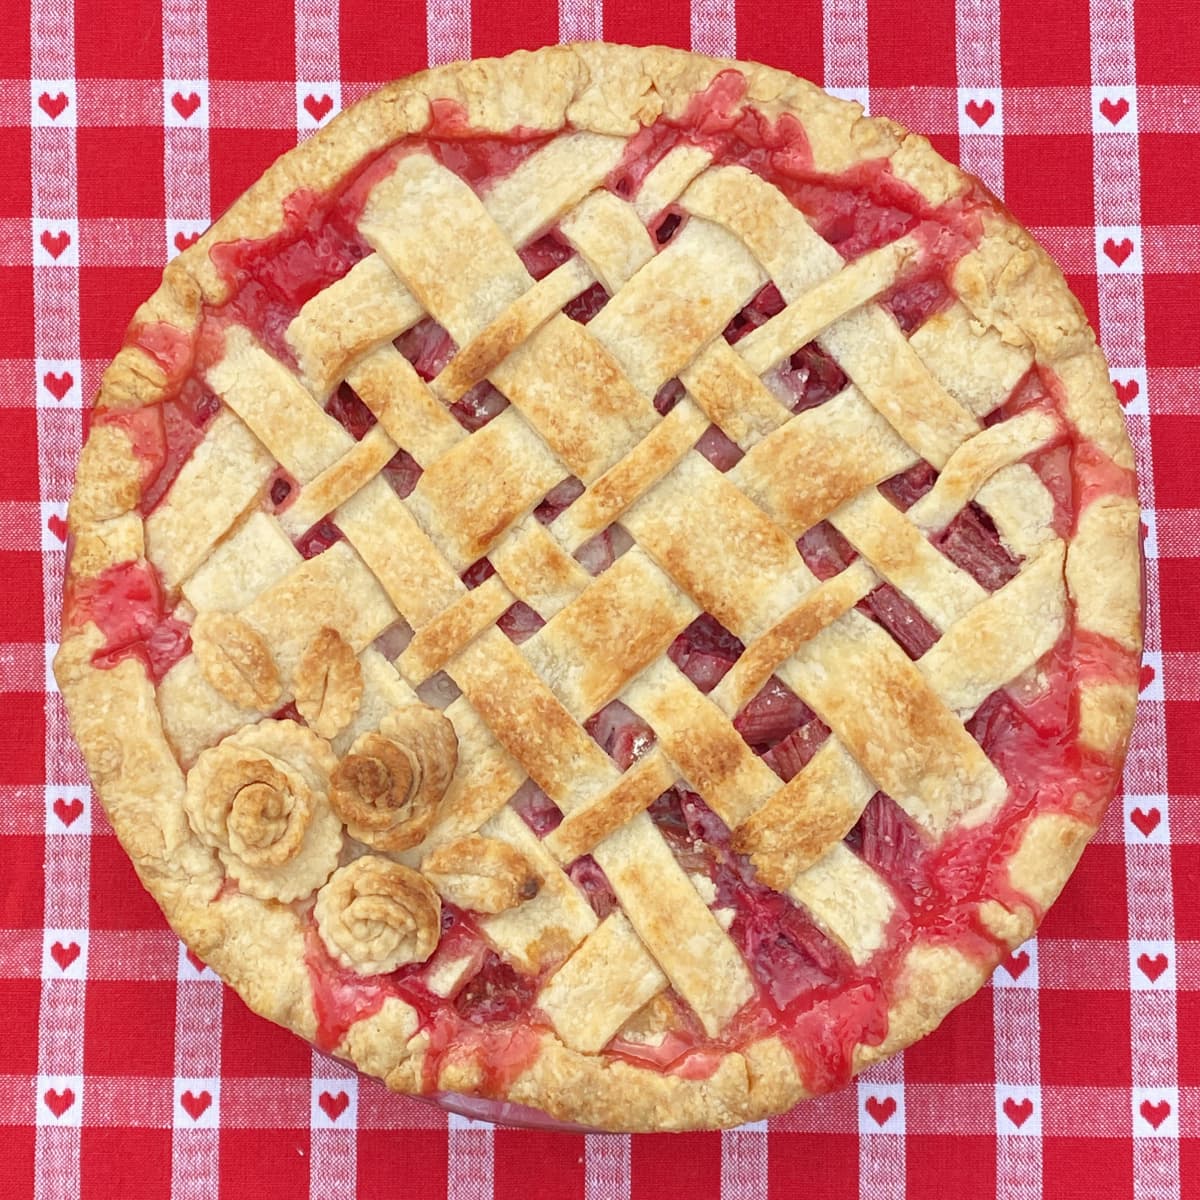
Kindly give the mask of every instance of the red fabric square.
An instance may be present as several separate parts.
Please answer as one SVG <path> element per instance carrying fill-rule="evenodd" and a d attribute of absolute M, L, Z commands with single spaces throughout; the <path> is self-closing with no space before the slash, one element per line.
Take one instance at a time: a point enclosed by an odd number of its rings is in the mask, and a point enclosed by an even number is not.
<path fill-rule="evenodd" d="M 985 1197 L 996 1193 L 996 1144 L 994 1138 L 983 1136 L 939 1136 L 910 1134 L 906 1139 L 906 1200 L 947 1200 L 958 1197 Z"/>
<path fill-rule="evenodd" d="M 1061 0 L 1049 7 L 1038 0 L 1009 0 L 999 7 L 1001 36 L 1001 73 L 1006 86 L 1060 86 L 1066 84 L 1088 85 L 1092 82 L 1089 40 L 1089 0 Z"/>
<path fill-rule="evenodd" d="M 1099 1200 L 1103 1197 L 1124 1197 L 1133 1195 L 1132 1154 L 1129 1142 L 1119 1138 L 1048 1137 L 1043 1141 L 1042 1194 L 1055 1200 Z"/>
<path fill-rule="evenodd" d="M 688 47 L 691 39 L 689 6 L 668 4 L 646 5 L 640 0 L 605 0 L 603 8 L 605 38 L 643 45 L 663 44 Z"/>
<path fill-rule="evenodd" d="M 29 78 L 31 73 L 30 38 L 31 32 L 30 5 L 20 0 L 5 4 L 5 21 L 4 36 L 0 41 L 0 70 L 5 78 L 21 80 Z"/>
<path fill-rule="evenodd" d="M 209 0 L 207 5 L 208 75 L 213 80 L 277 80 L 291 83 L 296 78 L 295 5 L 288 0 L 260 0 L 253 8 L 253 25 L 259 36 L 248 37 L 247 8 L 240 0 Z M 390 21 L 386 23 L 386 32 L 380 22 L 380 15 L 377 9 L 372 23 L 377 35 L 382 42 L 391 42 L 393 37 Z"/>
<path fill-rule="evenodd" d="M 94 837 L 91 841 L 89 920 L 92 927 L 102 929 L 159 930 L 166 928 L 166 922 L 153 898 L 143 887 L 129 859 L 115 837 Z"/>
<path fill-rule="evenodd" d="M 253 1013 L 233 991 L 226 989 L 223 993 L 223 1011 L 221 1037 L 221 1068 L 223 1074 L 233 1077 L 258 1077 L 268 1074 L 281 1077 L 309 1079 L 311 1075 L 312 1063 L 311 1047 L 304 1040 Z"/>
<path fill-rule="evenodd" d="M 12 692 L 3 696 L 6 731 L 3 748 L 0 752 L 5 782 L 12 784 L 44 784 L 46 776 L 45 759 L 45 698 L 43 694 Z"/>
<path fill-rule="evenodd" d="M 41 983 L 38 978 L 26 979 L 0 979 L 0 1011 L 23 1023 L 27 1022 L 33 1036 L 12 1036 L 11 1028 L 4 1042 L 4 1072 L 9 1075 L 37 1076 L 39 1053 L 36 1020 L 40 1005 Z M 0 906 L 0 917 L 8 927 L 10 901 L 5 900 Z M 0 1195 L 19 1194 L 6 1192 L 0 1189 Z M 5 1155 L 0 1155 L 1 1162 Z"/>
<path fill-rule="evenodd" d="M 1200 651 L 1200 623 L 1194 618 L 1196 597 L 1200 595 L 1200 558 L 1159 559 L 1159 583 L 1161 608 L 1164 618 L 1162 626 L 1162 650 L 1167 651 Z"/>
<path fill-rule="evenodd" d="M 1197 349 L 1200 345 L 1200 307 L 1195 303 L 1196 284 L 1194 275 L 1159 275 L 1147 274 L 1143 282 L 1145 304 L 1147 361 L 1150 366 L 1194 366 L 1197 360 Z M 1186 481 L 1191 490 L 1193 507 L 1196 495 L 1193 480 L 1189 477 Z"/>
<path fill-rule="evenodd" d="M 721 1176 L 721 1143 L 719 1134 L 699 1132 L 679 1134 L 652 1134 L 632 1139 L 630 1147 L 631 1191 L 633 1195 L 649 1195 L 706 1196 L 719 1192 Z"/>
<path fill-rule="evenodd" d="M 176 986 L 173 981 L 150 980 L 130 981 L 92 978 L 88 984 L 85 1008 L 84 1071 L 95 1075 L 171 1077 L 175 1072 L 175 1028 Z M 138 1029 L 137 1038 L 128 1036 L 131 1029 Z"/>
<path fill-rule="evenodd" d="M 1086 850 L 1058 900 L 1048 913 L 1042 927 L 1042 935 L 1046 938 L 1109 938 L 1121 940 L 1128 938 L 1125 858 L 1123 845 L 1093 843 Z"/>
<path fill-rule="evenodd" d="M 1200 727 L 1200 703 L 1192 701 L 1174 701 L 1165 705 L 1168 785 L 1172 793 L 1194 797 L 1200 794 L 1200 738 L 1196 734 Z M 1193 906 L 1195 893 L 1188 900 L 1188 907 Z M 1176 921 L 1180 921 L 1180 914 L 1177 910 Z"/>
<path fill-rule="evenodd" d="M 955 1082 L 994 1082 L 994 1004 L 991 990 L 985 988 L 968 1001 L 951 1012 L 933 1036 L 916 1043 L 905 1052 L 905 1079 L 911 1082 L 943 1083 L 951 1072 Z"/>
<path fill-rule="evenodd" d="M 41 929 L 44 921 L 44 890 L 46 843 L 44 836 L 10 834 L 3 837 L 4 873 L 6 886 L 0 890 L 0 918 L 4 929 Z M 4 762 L 5 772 L 8 775 L 8 763 Z M 38 744 L 38 750 L 43 751 L 44 744 Z M 5 696 L 3 701 L 7 702 L 13 697 Z"/>
<path fill-rule="evenodd" d="M 938 0 L 920 5 L 920 20 L 914 20 L 914 10 L 909 0 L 872 0 L 868 16 L 868 40 L 871 85 L 879 87 L 931 84 L 950 86 L 955 85 L 955 5 L 952 0 Z"/>
<path fill-rule="evenodd" d="M 1200 1085 L 1200 992 L 1190 990 L 1178 992 L 1176 999 L 1178 1042 L 1179 1086 L 1184 1087 L 1195 1087 Z M 1184 980 L 1181 986 L 1197 982 Z"/>
<path fill-rule="evenodd" d="M 1041 1068 L 1043 1084 L 1073 1085 L 1086 1078 L 1089 1085 L 1128 1087 L 1131 1082 L 1130 1004 L 1123 978 L 1111 980 L 1113 991 L 1061 990 L 1042 987 L 1038 994 L 1041 1044 L 1043 1049 Z M 1088 1038 L 1079 1037 L 1080 1029 L 1089 1031 Z"/>
<path fill-rule="evenodd" d="M 33 272 L 31 266 L 0 266 L 0 295 L 4 295 L 4 304 L 0 306 L 0 344 L 4 344 L 4 357 L 32 359 L 34 355 L 33 322 Z M 29 250 L 20 249 L 19 261 L 31 262 L 32 242 L 28 242 Z M 6 460 L 5 471 L 21 468 L 21 464 Z M 6 498 L 10 496 L 7 484 L 4 489 Z"/>
<path fill-rule="evenodd" d="M 1167 134 L 1150 132 L 1141 134 L 1139 141 L 1142 217 L 1144 224 L 1200 224 L 1200 188 L 1195 187 L 1195 167 L 1200 158 L 1200 135 Z"/>
<path fill-rule="evenodd" d="M 424 68 L 427 64 L 427 26 L 425 9 L 418 5 L 395 6 L 388 13 L 388 37 L 380 37 L 378 29 L 378 7 L 374 0 L 342 0 L 339 11 L 339 37 L 342 80 L 378 84 Z"/>
<path fill-rule="evenodd" d="M 445 1129 L 414 1129 L 395 1130 L 374 1129 L 360 1130 L 357 1142 L 357 1200 L 397 1200 L 398 1195 L 427 1198 L 446 1196 L 447 1192 L 448 1135 Z M 398 1186 L 398 1179 L 403 1179 L 403 1187 Z"/>
<path fill-rule="evenodd" d="M 1179 3 L 1168 0 L 1164 3 L 1143 3 L 1134 5 L 1136 57 L 1139 84 L 1195 84 L 1197 76 L 1197 61 L 1194 47 L 1191 9 Z"/>
<path fill-rule="evenodd" d="M 519 48 L 531 49 L 558 41 L 558 4 L 544 0 L 522 0 L 520 21 L 514 21 L 511 8 L 502 4 L 476 4 L 472 6 L 472 54 L 477 57 L 502 55 Z"/>
<path fill-rule="evenodd" d="M 0 642 L 44 642 L 44 613 L 40 600 L 42 592 L 42 554 L 37 551 L 0 552 L 0 577 L 4 582 L 5 593 L 11 597 L 21 596 L 26 603 L 0 605 Z M 0 409 L 0 425 L 9 413 Z"/>
<path fill-rule="evenodd" d="M 104 5 L 81 3 L 75 6 L 75 73 L 79 79 L 160 79 L 162 75 L 162 4 L 152 0 L 122 0 L 119 19 L 114 19 L 113 11 Z"/>
<path fill-rule="evenodd" d="M 210 133 L 210 185 L 211 209 L 214 214 L 222 212 L 244 191 L 250 186 L 277 157 L 295 145 L 295 133 L 291 130 L 277 130 L 213 129 Z"/>
<path fill-rule="evenodd" d="M 28 1125 L 16 1127 L 10 1126 L 4 1129 L 4 1152 L 0 1157 L 0 1196 L 22 1197 L 32 1194 L 32 1182 L 35 1178 L 34 1168 L 37 1138 L 36 1126 Z"/>
<path fill-rule="evenodd" d="M 1174 920 L 1176 937 L 1181 940 L 1192 940 L 1200 938 L 1200 905 L 1195 901 L 1200 892 L 1200 853 L 1195 845 L 1175 845 L 1171 847 L 1172 885 L 1174 896 Z M 1180 986 L 1188 986 L 1186 975 L 1180 982 Z M 1195 740 L 1195 725 L 1193 725 L 1193 740 Z M 1196 802 L 1193 798 L 1189 798 L 1192 804 Z"/>
<path fill-rule="evenodd" d="M 170 1129 L 132 1128 L 106 1124 L 82 1128 L 80 1139 L 80 1200 L 114 1200 L 119 1197 L 143 1197 L 149 1200 L 168 1197 L 171 1193 L 172 1163 L 172 1133 Z"/>
<path fill-rule="evenodd" d="M 4 498 L 13 500 L 36 501 L 40 496 L 39 466 L 36 451 L 38 443 L 38 430 L 37 411 L 32 408 L 0 408 L 0 459 L 4 464 Z M 40 577 L 38 587 L 40 593 Z"/>
<path fill-rule="evenodd" d="M 1040 135 L 1012 136 L 1005 139 L 1005 202 L 1020 220 L 1064 226 L 1076 225 L 1091 226 L 1095 219 L 1093 193 L 1093 142 L 1089 135 Z"/>
<path fill-rule="evenodd" d="M 0 216 L 27 219 L 32 209 L 31 179 L 30 174 L 31 136 L 29 128 L 0 128 L 0 162 L 4 163 L 6 168 L 0 175 Z"/>
<path fill-rule="evenodd" d="M 960 163 L 960 148 L 961 138 L 956 134 L 942 134 L 931 134 L 928 139 L 935 150 L 949 161 L 956 164 Z"/>
<path fill-rule="evenodd" d="M 583 1137 L 550 1132 L 507 1130 L 497 1128 L 493 1141 L 495 1200 L 558 1200 L 562 1197 L 584 1195 L 585 1141 Z M 537 1163 L 536 1173 L 529 1170 L 532 1163 Z"/>
<path fill-rule="evenodd" d="M 851 1200 L 859 1199 L 859 1139 L 857 1135 L 835 1134 L 815 1134 L 803 1132 L 776 1132 L 771 1134 L 768 1167 L 768 1193 L 770 1200 Z"/>
<path fill-rule="evenodd" d="M 1155 503 L 1157 508 L 1196 508 L 1200 503 L 1195 481 L 1197 456 L 1196 449 L 1200 442 L 1200 414 L 1190 415 L 1156 415 L 1151 418 L 1150 428 L 1155 470 Z M 1195 549 L 1200 555 L 1200 545 Z"/>
<path fill-rule="evenodd" d="M 820 84 L 824 75 L 824 42 L 820 35 L 822 10 L 819 0 L 800 0 L 789 5 L 786 11 L 786 20 L 793 35 L 780 38 L 777 22 L 772 19 L 776 10 L 764 11 L 758 0 L 737 0 L 738 43 L 737 50 L 739 58 L 767 63 Z"/>
<path fill-rule="evenodd" d="M 80 345 L 82 356 L 107 360 L 112 358 L 123 344 L 125 331 L 138 305 L 155 291 L 161 279 L 162 267 L 102 267 L 84 265 L 79 272 L 80 316 Z"/>
<path fill-rule="evenodd" d="M 233 1129 L 222 1127 L 220 1134 L 220 1200 L 264 1200 L 266 1196 L 291 1197 L 307 1197 L 310 1193 L 310 1138 L 308 1129 Z M 400 1164 L 392 1160 L 392 1195 L 396 1195 Z"/>
<path fill-rule="evenodd" d="M 79 180 L 78 199 L 80 217 L 123 217 L 162 218 L 164 210 L 164 180 L 163 176 L 164 134 L 161 128 L 125 127 L 121 128 L 80 128 L 77 135 L 78 175 Z"/>

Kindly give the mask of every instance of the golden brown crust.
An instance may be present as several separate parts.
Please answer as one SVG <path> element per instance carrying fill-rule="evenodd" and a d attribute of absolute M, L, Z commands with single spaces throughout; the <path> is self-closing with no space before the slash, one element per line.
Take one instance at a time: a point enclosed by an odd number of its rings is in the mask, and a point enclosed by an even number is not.
<path fill-rule="evenodd" d="M 343 631 L 322 627 L 278 664 L 252 621 L 201 611 L 191 633 L 202 678 L 229 704 L 267 712 L 287 687 L 313 729 L 263 720 L 202 751 L 186 778 L 166 739 L 154 689 L 136 659 L 100 670 L 90 660 L 104 640 L 92 623 L 66 631 L 54 667 L 90 772 L 123 846 L 173 925 L 259 1012 L 312 1038 L 316 1027 L 300 917 L 283 903 L 319 890 L 317 924 L 328 951 L 349 969 L 366 974 L 426 959 L 437 945 L 438 897 L 421 874 L 375 854 L 336 869 L 348 833 L 381 853 L 420 854 L 457 762 L 457 739 L 448 719 L 405 702 L 357 739 L 339 766 L 324 738 L 365 728 L 360 712 L 376 712 L 356 654 L 395 616 L 382 592 L 373 602 L 381 621 L 349 641 Z M 439 68 L 394 83 L 349 110 L 277 163 L 192 247 L 167 266 L 160 288 L 137 310 L 130 331 L 161 322 L 192 334 L 206 305 L 226 300 L 229 286 L 208 253 L 221 242 L 268 236 L 282 227 L 282 200 L 299 186 L 318 192 L 332 188 L 366 156 L 429 125 L 432 99 L 454 100 L 477 130 L 573 130 L 605 138 L 625 138 L 663 114 L 675 116 L 730 63 L 673 50 L 587 44 Z M 1132 452 L 1101 354 L 1059 271 L 1023 228 L 999 211 L 985 215 L 983 241 L 958 265 L 953 282 L 970 323 L 1018 361 L 1035 360 L 1059 379 L 1069 422 L 1121 468 L 1132 467 Z M 509 1098 L 600 1129 L 644 1129 L 734 1125 L 787 1107 L 804 1094 L 793 1059 L 777 1040 L 767 1038 L 723 1059 L 710 1079 L 690 1080 L 580 1052 L 547 1033 L 534 1063 L 513 1081 Z M 737 63 L 747 82 L 746 100 L 771 117 L 793 114 L 806 130 L 817 169 L 832 172 L 881 156 L 933 205 L 965 193 L 969 180 L 918 138 L 781 71 Z M 146 552 L 141 517 L 142 466 L 120 427 L 93 422 L 68 514 L 71 587 Z M 1106 495 L 1086 508 L 1066 553 L 1065 586 L 1083 629 L 1137 652 L 1141 637 L 1136 501 Z M 554 448 L 583 472 L 607 472 L 563 518 L 563 528 L 599 533 L 684 456 L 711 418 L 736 423 L 709 385 L 715 359 L 703 358 L 686 376 L 704 412 L 681 405 L 628 456 L 612 463 L 589 458 L 574 426 L 559 427 Z M 524 895 L 553 861 L 538 867 L 497 833 L 430 848 L 421 864 L 455 903 L 468 898 L 505 921 L 524 920 L 542 901 Z M 855 1053 L 856 1070 L 922 1036 L 983 982 L 988 968 L 944 947 L 916 945 L 893 986 L 887 1040 Z M 1029 822 L 1009 866 L 1010 881 L 1032 907 L 986 902 L 985 919 L 1004 942 L 1026 937 L 1062 887 L 1093 829 L 1079 817 L 1042 815 Z M 424 1090 L 425 1045 L 408 1006 L 390 999 L 379 1014 L 352 1027 L 340 1051 L 402 1091 Z M 800 531 L 873 478 L 814 413 L 801 427 L 828 469 L 780 499 L 779 519 Z M 117 411 L 159 402 L 177 382 L 145 349 L 123 347 L 104 373 L 97 405 Z M 362 357 L 378 343 L 369 312 L 333 345 L 314 338 L 298 356 L 307 380 L 322 394 L 359 361 L 364 381 L 392 368 Z M 1081 696 L 1081 740 L 1120 765 L 1132 721 L 1133 685 L 1091 684 Z M 514 328 L 533 330 L 545 316 L 533 300 L 486 330 L 439 385 L 452 396 L 502 358 Z M 532 538 L 500 547 L 495 564 L 509 586 L 506 563 L 546 562 L 532 571 L 560 607 L 579 589 L 577 564 Z M 438 671 L 476 632 L 477 600 L 463 606 L 453 630 L 430 627 L 408 660 Z M 459 530 L 464 556 L 489 549 L 499 509 L 520 515 L 526 493 L 490 493 Z M 744 847 L 775 863 L 778 885 L 805 862 L 804 846 L 774 848 L 763 809 L 739 831 Z M 612 814 L 599 806 L 579 808 L 558 837 L 563 862 L 611 834 Z M 750 419 L 736 433 L 767 438 L 780 420 L 770 397 L 742 372 L 735 377 Z M 447 512 L 474 504 L 451 460 L 425 485 Z M 821 630 L 861 597 L 830 590 L 794 614 Z M 395 604 L 417 556 L 387 559 L 380 548 L 377 573 Z M 504 424 L 491 435 L 506 483 L 544 494 L 551 469 L 530 482 L 504 463 Z M 636 265 L 579 242 L 582 256 L 606 282 Z M 938 402 L 966 430 L 974 398 L 939 383 Z M 443 1068 L 440 1087 L 471 1087 L 479 1066 L 468 1055 Z M 702 591 L 713 582 L 682 548 L 671 573 Z M 909 464 L 908 451 L 871 427 L 890 474 Z M 308 504 L 340 501 L 337 472 L 318 479 Z M 542 935 L 560 959 L 582 937 L 551 926 Z M 781 618 L 744 662 L 796 632 Z M 430 417 L 426 425 L 448 450 L 459 431 Z M 387 448 L 380 434 L 360 455 L 381 456 Z M 384 399 L 377 406 L 388 433 L 397 427 Z M 631 816 L 645 806 L 638 792 L 619 811 Z M 791 425 L 775 437 L 781 453 L 796 437 Z M 829 813 L 829 838 L 851 817 Z M 588 696 L 612 689 L 598 679 L 581 689 Z M 816 776 L 797 784 L 793 798 L 803 798 Z M 621 394 L 627 412 L 637 414 L 636 396 Z M 542 401 L 532 390 L 524 403 L 532 413 Z M 754 450 L 742 475 L 753 481 Z M 1012 481 L 994 475 L 996 494 Z"/>

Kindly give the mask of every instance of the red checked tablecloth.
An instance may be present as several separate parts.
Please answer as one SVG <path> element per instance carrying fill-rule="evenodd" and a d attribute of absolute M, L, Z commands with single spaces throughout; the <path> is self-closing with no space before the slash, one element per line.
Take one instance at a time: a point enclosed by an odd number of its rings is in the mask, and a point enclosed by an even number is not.
<path fill-rule="evenodd" d="M 428 5 L 358 0 L 85 0 L 4 0 L 0 10 L 0 880 L 0 1198 L 117 1198 L 572 1197 L 1015 1197 L 1172 1197 L 1200 1195 L 1200 605 L 1200 300 L 1200 60 L 1192 0 L 803 0 L 657 0 L 429 0 Z M 940 150 L 983 178 L 1056 255 L 1101 335 L 1138 454 L 1147 537 L 1147 655 L 1125 790 L 1045 926 L 940 1033 L 837 1095 L 770 1122 L 728 1133 L 670 1137 L 578 1136 L 494 1129 L 385 1092 L 255 1017 L 180 945 L 140 886 L 93 798 L 48 671 L 57 634 L 65 509 L 86 405 L 136 303 L 153 289 L 162 267 L 281 152 L 379 82 L 430 64 L 566 39 L 599 38 L 673 44 L 787 67 L 930 135 Z"/>

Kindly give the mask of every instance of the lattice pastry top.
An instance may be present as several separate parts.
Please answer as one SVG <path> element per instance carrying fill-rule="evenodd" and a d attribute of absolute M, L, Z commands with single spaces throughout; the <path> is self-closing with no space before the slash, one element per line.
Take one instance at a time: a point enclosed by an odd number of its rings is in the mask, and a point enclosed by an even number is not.
<path fill-rule="evenodd" d="M 93 779 L 121 841 L 174 926 L 257 1010 L 407 1092 L 489 1096 L 598 1128 L 725 1126 L 786 1108 L 930 1031 L 1036 923 L 1060 889 L 1113 792 L 1133 717 L 1140 636 L 1138 508 L 1130 447 L 1101 352 L 1057 268 L 978 183 L 939 158 L 926 141 L 784 73 L 679 52 L 589 45 L 445 67 L 386 87 L 274 165 L 199 242 L 170 264 L 103 379 L 69 512 L 71 546 L 57 674 Z"/>

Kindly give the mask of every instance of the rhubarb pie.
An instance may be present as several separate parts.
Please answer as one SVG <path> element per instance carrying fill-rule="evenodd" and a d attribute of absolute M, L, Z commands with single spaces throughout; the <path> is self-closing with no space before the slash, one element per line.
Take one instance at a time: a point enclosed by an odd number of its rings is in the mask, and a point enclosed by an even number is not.
<path fill-rule="evenodd" d="M 583 44 L 449 66 L 389 84 L 278 161 L 200 240 L 170 264 L 102 378 L 69 512 L 69 560 L 57 676 L 95 786 L 123 846 L 174 928 L 255 1010 L 407 1094 L 484 1098 L 592 1128 L 637 1130 L 728 1126 L 787 1109 L 930 1032 L 1039 923 L 1096 827 L 1117 783 L 1134 712 L 1141 632 L 1139 517 L 1131 449 L 1101 351 L 1057 268 L 989 192 L 911 133 L 784 72 L 672 50 Z"/>

